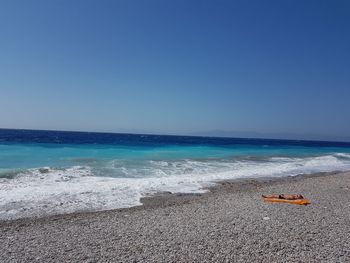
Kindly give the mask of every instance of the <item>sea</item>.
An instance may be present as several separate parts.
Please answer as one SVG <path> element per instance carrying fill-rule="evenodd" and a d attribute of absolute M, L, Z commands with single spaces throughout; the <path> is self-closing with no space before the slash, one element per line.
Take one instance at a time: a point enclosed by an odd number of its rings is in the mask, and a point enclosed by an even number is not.
<path fill-rule="evenodd" d="M 37 217 L 58 214 L 88 211 L 97 211 L 129 207 L 141 205 L 140 198 L 163 192 L 180 193 L 203 193 L 209 187 L 220 181 L 241 178 L 280 177 L 321 172 L 342 171 L 350 171 L 350 142 L 340 142 L 262 139 L 226 138 L 133 134 L 25 130 L 0 129 L 0 220 L 16 219 L 26 217 Z"/>

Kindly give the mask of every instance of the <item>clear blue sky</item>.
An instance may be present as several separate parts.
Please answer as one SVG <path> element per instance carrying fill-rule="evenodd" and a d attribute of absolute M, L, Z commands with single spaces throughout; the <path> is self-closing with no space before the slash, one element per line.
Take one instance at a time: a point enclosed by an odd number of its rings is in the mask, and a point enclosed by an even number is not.
<path fill-rule="evenodd" d="M 0 127 L 69 130 L 172 133 L 189 134 L 203 133 L 220 134 L 233 131 L 290 137 L 295 136 L 305 138 L 315 135 L 324 138 L 339 139 L 350 138 L 350 1 L 295 0 L 291 1 L 252 1 L 150 0 L 96 1 L 82 0 L 22 0 L 1 0 L 0 8 Z"/>

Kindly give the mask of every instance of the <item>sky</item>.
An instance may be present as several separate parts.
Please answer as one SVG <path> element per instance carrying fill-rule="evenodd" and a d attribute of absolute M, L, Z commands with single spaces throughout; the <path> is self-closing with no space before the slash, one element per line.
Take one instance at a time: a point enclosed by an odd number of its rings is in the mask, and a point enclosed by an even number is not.
<path fill-rule="evenodd" d="M 291 1 L 253 0 L 232 1 L 174 0 L 94 0 L 0 0 L 0 128 L 14 128 L 175 134 L 274 137 L 308 139 L 350 140 L 350 1 L 295 0 Z"/>

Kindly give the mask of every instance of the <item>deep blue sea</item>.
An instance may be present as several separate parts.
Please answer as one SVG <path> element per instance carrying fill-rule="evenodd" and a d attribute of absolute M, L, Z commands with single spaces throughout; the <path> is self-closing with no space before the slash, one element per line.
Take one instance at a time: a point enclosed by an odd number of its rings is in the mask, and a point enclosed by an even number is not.
<path fill-rule="evenodd" d="M 205 191 L 205 187 L 209 186 L 220 180 L 240 178 L 251 178 L 271 176 L 290 176 L 318 172 L 350 170 L 350 143 L 282 140 L 251 139 L 150 135 L 77 132 L 19 130 L 0 129 L 0 219 L 5 219 L 82 211 L 92 211 L 127 207 L 139 205 L 141 197 L 163 191 L 192 193 Z"/>

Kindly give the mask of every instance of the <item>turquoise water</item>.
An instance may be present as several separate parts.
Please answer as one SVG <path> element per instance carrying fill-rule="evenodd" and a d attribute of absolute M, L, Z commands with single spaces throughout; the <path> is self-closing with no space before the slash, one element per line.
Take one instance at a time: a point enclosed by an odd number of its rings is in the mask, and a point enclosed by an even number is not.
<path fill-rule="evenodd" d="M 282 146 L 273 146 L 263 145 L 253 146 L 249 145 L 243 146 L 224 147 L 206 146 L 180 146 L 146 147 L 106 145 L 72 145 L 67 144 L 58 146 L 53 144 L 20 144 L 0 145 L 0 169 L 5 170 L 27 169 L 50 166 L 51 167 L 69 167 L 75 165 L 83 165 L 87 163 L 93 164 L 95 163 L 117 159 L 122 160 L 128 160 L 138 162 L 144 160 L 171 160 L 194 159 L 217 159 L 224 158 L 228 159 L 253 157 L 262 158 L 277 156 L 282 157 L 296 157 L 319 156 L 338 153 L 350 153 L 349 148 L 329 147 L 322 147 Z"/>
<path fill-rule="evenodd" d="M 273 176 L 285 176 L 318 172 L 350 170 L 350 143 L 345 143 L 239 139 L 169 136 L 132 135 L 58 132 L 6 130 L 0 131 L 0 219 L 4 219 L 81 211 L 91 211 L 140 205 L 140 198 L 160 191 L 181 192 L 204 192 L 205 188 L 220 180 L 243 178 Z"/>

